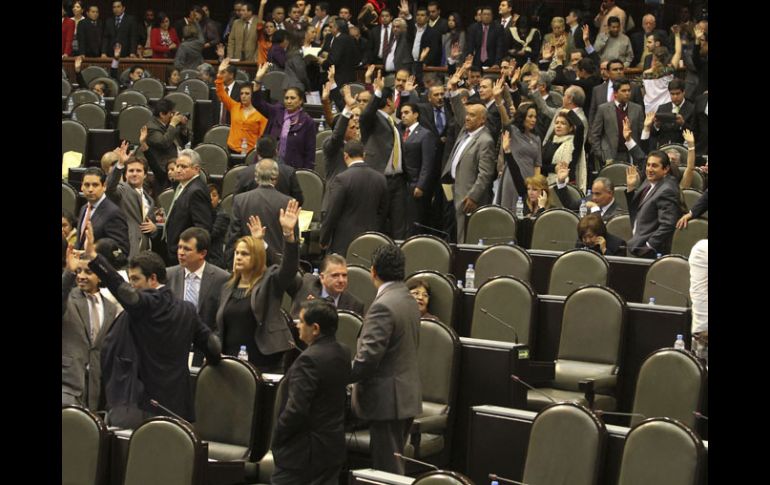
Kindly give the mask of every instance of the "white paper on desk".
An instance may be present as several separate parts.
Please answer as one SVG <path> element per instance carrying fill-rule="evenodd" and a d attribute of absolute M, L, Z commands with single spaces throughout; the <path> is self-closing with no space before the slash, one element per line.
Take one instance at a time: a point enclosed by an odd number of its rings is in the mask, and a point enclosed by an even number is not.
<path fill-rule="evenodd" d="M 442 188 L 444 192 L 445 197 L 448 202 L 452 202 L 453 200 L 453 184 L 442 184 Z"/>
<path fill-rule="evenodd" d="M 317 91 L 314 91 L 306 93 L 306 104 L 322 105 L 321 97 L 320 93 Z"/>
<path fill-rule="evenodd" d="M 321 50 L 321 47 L 303 47 L 303 56 L 305 57 L 309 56 L 318 57 Z"/>
<path fill-rule="evenodd" d="M 301 210 L 299 216 L 299 227 L 301 233 L 308 230 L 313 217 L 314 211 Z"/>
<path fill-rule="evenodd" d="M 69 169 L 74 167 L 78 167 L 81 165 L 83 154 L 78 152 L 72 151 L 68 151 L 63 154 L 62 159 L 62 179 L 67 179 L 68 175 Z"/>

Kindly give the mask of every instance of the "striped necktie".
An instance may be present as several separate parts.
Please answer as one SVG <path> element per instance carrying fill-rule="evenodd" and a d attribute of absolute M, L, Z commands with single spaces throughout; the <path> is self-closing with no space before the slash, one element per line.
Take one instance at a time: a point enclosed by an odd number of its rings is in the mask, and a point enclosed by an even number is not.
<path fill-rule="evenodd" d="M 198 302 L 200 287 L 200 280 L 196 273 L 189 273 L 186 278 L 186 281 L 184 293 L 184 300 L 189 302 L 198 307 Z"/>

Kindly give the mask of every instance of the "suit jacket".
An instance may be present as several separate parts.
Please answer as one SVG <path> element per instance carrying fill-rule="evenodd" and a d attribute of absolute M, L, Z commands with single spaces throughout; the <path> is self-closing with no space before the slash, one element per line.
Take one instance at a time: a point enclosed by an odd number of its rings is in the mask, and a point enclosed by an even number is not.
<path fill-rule="evenodd" d="M 323 62 L 322 67 L 327 70 L 331 65 L 335 65 L 335 80 L 338 85 L 342 86 L 356 81 L 356 75 L 355 70 L 360 61 L 360 54 L 353 39 L 349 34 L 341 33 L 333 39 L 327 60 Z"/>
<path fill-rule="evenodd" d="M 257 215 L 260 219 L 262 225 L 266 228 L 265 241 L 268 246 L 277 250 L 283 246 L 282 228 L 279 221 L 279 209 L 285 209 L 291 197 L 281 193 L 271 186 L 260 186 L 255 189 L 234 196 L 231 221 L 226 240 L 226 262 L 231 262 L 236 241 L 242 236 L 251 235 L 247 225 L 248 220 L 251 215 Z M 298 229 L 295 228 L 295 236 L 299 235 Z"/>
<path fill-rule="evenodd" d="M 176 298 L 168 285 L 155 289 L 138 290 L 131 287 L 109 264 L 100 254 L 88 265 L 107 286 L 125 310 L 120 317 L 121 327 L 126 328 L 133 339 L 138 365 L 134 359 L 126 361 L 112 351 L 122 343 L 110 333 L 104 347 L 102 367 L 105 371 L 105 390 L 108 394 L 108 407 L 112 399 L 119 399 L 121 392 L 125 395 L 131 393 L 131 389 L 120 389 L 127 383 L 117 378 L 125 373 L 127 366 L 137 365 L 139 378 L 145 389 L 137 402 L 131 403 L 152 414 L 161 414 L 149 403 L 150 399 L 154 399 L 191 423 L 195 420 L 188 365 L 188 359 L 191 343 L 199 350 L 203 351 L 209 363 L 216 364 L 220 361 L 221 345 L 209 328 L 200 320 L 192 304 Z M 118 328 L 118 322 L 112 328 Z"/>
<path fill-rule="evenodd" d="M 651 252 L 655 253 L 668 254 L 670 251 L 676 223 L 682 214 L 679 202 L 679 190 L 676 180 L 671 176 L 666 176 L 659 182 L 655 186 L 642 202 L 641 195 L 650 184 L 649 180 L 645 180 L 635 191 L 626 192 L 632 228 L 635 228 L 633 237 L 628 241 L 628 253 L 639 256 Z M 647 243 L 652 249 L 647 248 Z"/>
<path fill-rule="evenodd" d="M 129 258 L 136 256 L 139 252 L 150 249 L 150 236 L 141 232 L 140 224 L 144 222 L 142 215 L 143 209 L 142 198 L 136 190 L 122 180 L 126 167 L 120 168 L 116 165 L 107 177 L 106 186 L 106 194 L 124 213 L 127 223 L 128 230 Z M 144 191 L 144 197 L 148 204 L 147 216 L 154 222 L 154 200 Z"/>
<path fill-rule="evenodd" d="M 77 26 L 78 49 L 81 54 L 87 57 L 99 57 L 102 52 L 102 41 L 104 33 L 104 23 L 102 19 L 97 20 L 95 24 L 88 18 L 84 18 Z"/>
<path fill-rule="evenodd" d="M 420 53 L 424 48 L 429 47 L 430 51 L 427 57 L 424 61 L 424 66 L 441 66 L 442 58 L 442 42 L 441 33 L 435 29 L 427 25 L 426 29 L 421 38 L 420 45 Z"/>
<path fill-rule="evenodd" d="M 388 210 L 388 191 L 386 178 L 381 172 L 361 163 L 357 163 L 349 167 L 334 178 L 329 187 L 327 209 L 321 228 L 320 243 L 325 246 L 330 245 L 329 252 L 341 254 L 346 254 L 350 242 L 363 232 L 381 230 Z"/>
<path fill-rule="evenodd" d="M 257 327 L 255 331 L 255 342 L 260 352 L 264 355 L 269 355 L 288 350 L 294 340 L 281 312 L 283 294 L 290 285 L 299 267 L 299 244 L 286 242 L 279 246 L 283 248 L 283 257 L 280 264 L 275 264 L 267 267 L 262 277 L 252 290 L 250 297 L 250 306 L 257 323 Z M 220 296 L 220 304 L 216 314 L 217 331 L 220 336 L 224 336 L 224 309 L 234 289 L 229 285 L 225 285 Z"/>
<path fill-rule="evenodd" d="M 332 131 L 332 135 L 323 141 L 322 148 L 326 172 L 326 194 L 328 190 L 333 179 L 346 168 L 343 155 L 344 141 L 344 137 L 351 119 L 343 115 L 339 115 Z"/>
<path fill-rule="evenodd" d="M 296 175 L 296 170 L 292 167 L 278 160 L 279 174 L 275 188 L 279 192 L 297 200 L 301 206 L 304 201 L 304 196 Z M 240 194 L 257 188 L 254 167 L 257 162 L 247 165 L 248 168 L 239 173 L 234 194 Z"/>
<path fill-rule="evenodd" d="M 366 315 L 357 344 L 357 351 L 353 363 L 351 379 L 354 384 L 352 398 L 352 409 L 359 418 L 370 420 L 400 420 L 414 417 L 422 413 L 422 397 L 417 352 L 419 344 L 420 313 L 416 301 L 412 298 L 403 282 L 397 280 L 385 287 L 373 301 Z"/>
<path fill-rule="evenodd" d="M 104 24 L 104 35 L 102 45 L 102 52 L 110 56 L 112 55 L 116 43 L 121 43 L 121 58 L 127 57 L 131 54 L 135 54 L 139 44 L 140 28 L 134 16 L 125 13 L 119 25 L 116 29 L 114 17 L 107 19 Z"/>
<path fill-rule="evenodd" d="M 619 129 L 617 119 L 615 102 L 610 102 L 600 106 L 592 123 L 589 138 L 592 147 L 592 151 L 598 155 L 603 161 L 615 159 L 618 151 L 619 133 Z M 627 103 L 627 115 L 631 123 L 632 131 L 632 138 L 638 143 L 641 139 L 641 133 L 644 121 L 644 107 L 633 102 Z"/>
<path fill-rule="evenodd" d="M 189 182 L 181 192 L 172 206 L 166 220 L 166 238 L 170 261 L 175 263 L 177 259 L 176 253 L 180 234 L 189 227 L 200 227 L 210 231 L 212 226 L 210 193 L 207 186 L 199 176 Z"/>
<path fill-rule="evenodd" d="M 103 306 L 103 318 L 100 329 L 95 340 L 91 340 L 91 323 L 88 300 L 81 290 L 73 287 L 76 275 L 66 270 L 63 279 L 63 303 L 65 310 L 62 319 L 62 392 L 75 397 L 78 403 L 92 410 L 102 409 L 100 405 L 101 389 L 101 373 L 100 356 L 103 342 L 116 316 L 116 306 L 105 298 L 101 299 Z"/>
<path fill-rule="evenodd" d="M 660 123 L 659 129 L 655 130 L 653 125 L 655 142 L 655 146 L 659 146 L 670 143 L 684 143 L 684 139 L 682 133 L 684 129 L 693 130 L 695 114 L 695 104 L 690 101 L 685 99 L 680 107 L 679 113 L 684 119 L 684 125 L 680 126 L 675 122 L 666 122 Z M 658 107 L 656 114 L 673 113 L 673 102 L 667 102 Z"/>
<path fill-rule="evenodd" d="M 145 153 L 149 165 L 162 187 L 168 185 L 168 178 L 165 163 L 169 158 L 176 158 L 178 151 L 177 144 L 183 148 L 189 137 L 189 132 L 186 126 L 180 124 L 175 127 L 170 125 L 164 125 L 157 117 L 153 117 L 147 123 L 148 129 L 147 144 L 149 148 Z"/>
<path fill-rule="evenodd" d="M 440 17 L 437 19 L 435 24 L 430 26 L 438 32 L 440 37 L 449 32 L 448 21 L 445 17 Z M 429 18 L 429 26 L 431 22 Z"/>
<path fill-rule="evenodd" d="M 219 307 L 220 299 L 220 295 L 225 284 L 230 279 L 230 274 L 222 269 L 210 263 L 206 263 L 203 272 L 203 276 L 201 280 L 200 285 L 197 308 L 197 312 L 202 321 L 213 330 L 216 330 L 216 314 Z M 167 285 L 178 299 L 184 300 L 185 270 L 179 264 L 171 267 L 167 268 Z"/>
<path fill-rule="evenodd" d="M 693 218 L 697 218 L 701 216 L 708 211 L 708 189 L 706 189 L 699 199 L 696 202 L 693 206 L 690 211 Z"/>
<path fill-rule="evenodd" d="M 394 148 L 394 138 L 393 129 L 388 121 L 378 112 L 377 103 L 380 99 L 375 95 L 362 112 L 359 119 L 359 124 L 361 132 L 361 139 L 365 148 L 365 162 L 371 167 L 380 172 L 384 172 Z"/>
<path fill-rule="evenodd" d="M 499 65 L 504 55 L 504 37 L 505 33 L 500 24 L 496 22 L 492 22 L 489 26 L 487 37 L 487 62 L 481 63 L 481 52 L 483 36 L 483 26 L 480 24 L 472 29 L 469 28 L 466 35 L 466 49 L 463 55 L 473 54 L 473 65 L 478 66 L 486 66 Z"/>
<path fill-rule="evenodd" d="M 301 110 L 298 115 L 297 122 L 290 126 L 287 138 L 286 150 L 282 158 L 285 163 L 296 168 L 314 168 L 315 160 L 315 146 L 317 130 L 315 122 L 307 112 Z M 284 121 L 285 109 L 283 103 L 270 103 L 264 99 L 261 91 L 256 91 L 252 99 L 253 106 L 264 116 L 269 120 L 264 133 L 273 136 L 276 141 L 277 149 L 280 149 L 280 138 Z"/>
<path fill-rule="evenodd" d="M 320 278 L 312 274 L 307 273 L 302 276 L 297 274 L 291 287 L 286 291 L 293 299 L 292 307 L 290 313 L 293 319 L 299 318 L 302 303 L 309 299 L 320 299 L 323 289 Z M 364 312 L 364 304 L 348 291 L 344 291 L 339 297 L 337 305 L 337 309 L 352 311 L 363 316 Z"/>
<path fill-rule="evenodd" d="M 406 141 L 402 141 L 403 159 L 404 167 L 408 180 L 408 194 L 412 194 L 414 188 L 419 187 L 424 193 L 430 193 L 434 187 L 434 169 L 437 140 L 434 134 L 427 128 L 418 124 L 410 134 Z M 400 123 L 399 128 L 402 138 L 406 128 Z"/>
<path fill-rule="evenodd" d="M 591 97 L 588 120 L 590 125 L 593 126 L 595 117 L 599 107 L 603 104 L 607 103 L 608 90 L 609 88 L 608 81 L 606 81 L 594 87 Z M 639 105 L 640 105 L 644 111 L 644 98 L 640 87 L 632 82 L 632 92 L 630 101 Z"/>
<path fill-rule="evenodd" d="M 413 27 L 406 32 L 402 32 L 399 37 L 395 38 L 396 44 L 394 55 L 394 63 L 395 71 L 387 71 L 388 72 L 397 72 L 398 70 L 405 69 L 411 72 L 414 64 L 414 62 L 411 50 L 414 39 Z M 387 70 L 383 66 L 383 73 Z"/>
<path fill-rule="evenodd" d="M 241 18 L 234 21 L 228 38 L 227 55 L 231 58 L 236 58 L 242 61 L 256 62 L 257 58 L 257 42 L 258 38 L 257 25 L 257 20 L 254 15 L 248 29 L 245 33 L 245 23 Z M 245 52 L 245 56 L 241 54 Z"/>
<path fill-rule="evenodd" d="M 346 452 L 344 422 L 346 396 L 346 386 L 350 379 L 350 363 L 348 350 L 331 336 L 321 335 L 299 355 L 287 372 L 281 384 L 286 389 L 281 400 L 271 446 L 276 465 L 284 469 L 304 470 L 309 476 L 318 476 L 321 470 L 341 465 L 344 461 Z"/>
<path fill-rule="evenodd" d="M 75 29 L 75 23 L 73 19 L 65 16 L 62 20 L 62 55 L 72 56 L 72 42 L 74 37 Z"/>
<path fill-rule="evenodd" d="M 382 47 L 382 33 L 383 25 L 377 25 L 370 30 L 369 35 L 370 59 L 372 62 L 382 64 L 383 60 L 380 56 L 380 51 Z M 392 23 L 389 26 L 391 38 L 393 36 Z M 392 39 L 391 44 L 392 46 Z"/>
<path fill-rule="evenodd" d="M 106 237 L 113 239 L 125 254 L 129 253 L 128 225 L 125 216 L 119 207 L 112 202 L 109 198 L 105 197 L 96 209 L 92 213 L 90 218 L 93 228 L 95 242 Z M 78 218 L 77 249 L 83 249 L 82 237 L 83 221 L 87 208 L 87 204 L 83 204 Z"/>

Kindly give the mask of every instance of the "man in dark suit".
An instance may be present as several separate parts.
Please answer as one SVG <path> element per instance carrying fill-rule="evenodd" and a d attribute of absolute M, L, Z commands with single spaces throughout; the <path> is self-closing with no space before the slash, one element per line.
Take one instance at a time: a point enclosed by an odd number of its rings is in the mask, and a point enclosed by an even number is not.
<path fill-rule="evenodd" d="M 304 201 L 303 193 L 296 176 L 296 169 L 284 163 L 277 158 L 277 149 L 275 139 L 269 135 L 265 135 L 257 141 L 256 149 L 257 156 L 254 162 L 247 165 L 247 170 L 242 170 L 238 175 L 236 187 L 233 193 L 237 195 L 257 188 L 258 185 L 255 176 L 256 163 L 264 159 L 274 159 L 278 165 L 279 173 L 275 186 L 278 191 L 297 200 L 301 206 Z M 327 184 L 329 179 L 327 171 Z"/>
<path fill-rule="evenodd" d="M 579 9 L 574 8 L 569 10 L 568 14 L 565 18 L 566 26 L 570 36 L 572 37 L 573 43 L 575 49 L 585 49 L 585 43 L 583 39 L 583 27 L 582 14 Z"/>
<path fill-rule="evenodd" d="M 448 21 L 446 18 L 441 17 L 441 10 L 439 2 L 432 0 L 427 4 L 427 8 L 429 17 L 428 24 L 434 29 L 438 31 L 440 37 L 449 32 Z"/>
<path fill-rule="evenodd" d="M 338 309 L 352 311 L 360 315 L 364 315 L 364 307 L 363 303 L 347 291 L 348 281 L 347 263 L 344 257 L 338 254 L 328 254 L 321 262 L 319 277 L 308 273 L 302 276 L 297 275 L 294 284 L 286 291 L 293 299 L 291 314 L 292 318 L 298 318 L 303 302 L 314 299 L 324 299 L 330 302 Z"/>
<path fill-rule="evenodd" d="M 679 189 L 675 178 L 669 175 L 671 162 L 663 151 L 655 150 L 648 154 L 646 165 L 647 179 L 639 186 L 639 175 L 635 167 L 628 167 L 627 172 L 627 197 L 633 236 L 628 242 L 628 252 L 636 256 L 655 259 L 656 254 L 668 254 L 670 251 L 676 224 L 682 213 L 679 201 Z"/>
<path fill-rule="evenodd" d="M 352 398 L 352 408 L 357 417 L 370 421 L 370 449 L 374 468 L 393 473 L 404 474 L 404 463 L 393 454 L 403 452 L 408 431 L 414 418 L 422 412 L 422 396 L 417 354 L 419 342 L 419 307 L 403 282 L 405 257 L 401 249 L 395 246 L 386 245 L 377 248 L 372 256 L 371 273 L 377 294 L 366 315 L 357 344 L 357 350 L 352 367 L 351 380 L 354 384 Z"/>
<path fill-rule="evenodd" d="M 352 97 L 346 100 L 346 105 L 336 122 L 332 131 L 332 135 L 323 142 L 322 149 L 324 158 L 326 173 L 326 194 L 334 178 L 346 168 L 343 153 L 344 144 L 350 140 L 359 138 L 358 128 L 359 124 L 358 119 L 353 118 L 353 114 L 352 109 L 358 106 Z"/>
<path fill-rule="evenodd" d="M 113 239 L 125 254 L 128 254 L 130 245 L 128 237 L 128 228 L 125 216 L 119 207 L 106 197 L 105 173 L 99 168 L 90 166 L 84 173 L 81 185 L 81 189 L 87 202 L 81 209 L 79 217 L 77 240 L 77 249 L 82 249 L 85 239 L 85 228 L 87 221 L 92 223 L 96 240 L 107 237 Z"/>
<path fill-rule="evenodd" d="M 625 79 L 618 79 L 614 84 L 615 100 L 610 103 L 605 103 L 599 107 L 593 121 L 590 125 L 589 140 L 594 154 L 603 162 L 602 166 L 612 162 L 631 162 L 631 156 L 623 138 L 623 120 L 628 119 L 631 124 L 633 139 L 637 142 L 641 140 L 641 133 L 645 118 L 643 106 L 630 101 L 631 95 L 631 82 Z M 640 160 L 632 160 L 639 165 Z"/>
<path fill-rule="evenodd" d="M 84 406 L 94 411 L 104 408 L 100 407 L 101 388 L 100 353 L 104 339 L 116 315 L 116 305 L 101 296 L 99 288 L 100 280 L 88 267 L 87 262 L 79 258 L 74 251 L 69 251 L 67 258 L 67 270 L 63 273 L 62 284 L 62 303 L 64 312 L 62 318 L 62 405 L 75 404 Z M 72 287 L 76 282 L 77 288 Z"/>
<path fill-rule="evenodd" d="M 672 101 L 663 104 L 659 106 L 656 112 L 656 120 L 653 124 L 654 128 L 653 136 L 655 140 L 654 146 L 658 147 L 666 144 L 673 143 L 683 144 L 684 140 L 682 133 L 684 129 L 692 130 L 695 114 L 695 105 L 690 101 L 685 99 L 685 82 L 679 79 L 673 79 L 667 87 Z M 676 117 L 672 120 L 659 121 L 657 117 L 663 114 L 672 114 Z"/>
<path fill-rule="evenodd" d="M 371 62 L 371 51 L 370 42 L 366 37 L 361 34 L 360 28 L 356 25 L 348 26 L 350 36 L 353 41 L 354 47 L 360 56 L 358 65 L 369 65 Z"/>
<path fill-rule="evenodd" d="M 222 74 L 225 92 L 235 101 L 240 102 L 240 90 L 243 84 L 235 80 L 237 67 L 231 64 L 229 64 Z M 212 99 L 213 112 L 215 119 L 215 123 L 230 125 L 230 112 L 227 110 L 219 99 L 215 94 Z"/>
<path fill-rule="evenodd" d="M 335 80 L 340 86 L 357 81 L 356 78 L 355 70 L 359 63 L 360 59 L 360 55 L 353 40 L 348 33 L 347 23 L 342 19 L 338 17 L 331 25 L 332 37 L 331 42 L 331 46 L 328 57 L 323 61 L 321 65 L 323 69 L 328 70 L 331 65 L 335 66 Z"/>
<path fill-rule="evenodd" d="M 422 228 L 414 224 L 426 225 L 429 206 L 434 186 L 434 169 L 437 140 L 434 134 L 427 128 L 419 124 L 420 115 L 416 104 L 408 103 L 401 107 L 401 121 L 399 128 L 402 138 L 404 166 L 407 174 L 407 234 L 414 235 L 423 232 Z"/>
<path fill-rule="evenodd" d="M 415 31 L 414 43 L 411 50 L 412 58 L 415 63 L 422 62 L 426 66 L 440 66 L 442 59 L 442 53 L 441 34 L 435 29 L 428 25 L 429 18 L 427 8 L 423 7 L 418 7 L 413 22 L 410 18 L 410 23 Z M 431 49 L 426 57 L 421 61 L 421 54 L 425 48 Z"/>
<path fill-rule="evenodd" d="M 181 232 L 190 227 L 200 227 L 210 231 L 212 226 L 210 194 L 208 188 L 200 176 L 200 167 L 201 161 L 198 153 L 190 149 L 186 149 L 179 152 L 176 164 L 176 179 L 179 183 L 175 191 L 166 219 L 163 237 L 166 241 L 169 260 L 171 264 L 177 263 L 177 245 Z"/>
<path fill-rule="evenodd" d="M 161 189 L 168 186 L 169 182 L 165 167 L 168 160 L 177 156 L 179 148 L 184 147 L 190 136 L 187 126 L 187 118 L 181 114 L 174 111 L 174 102 L 164 98 L 157 101 L 154 108 L 154 117 L 147 122 L 148 131 L 147 140 L 148 149 L 145 155 L 156 179 L 156 192 L 159 193 Z"/>
<path fill-rule="evenodd" d="M 345 254 L 351 241 L 363 232 L 381 230 L 388 211 L 388 183 L 383 174 L 365 164 L 363 160 L 364 149 L 362 143 L 356 140 L 352 140 L 346 143 L 344 150 L 344 159 L 348 168 L 333 179 L 328 192 L 327 211 L 321 228 L 320 241 L 322 248 L 329 248 L 330 253 Z"/>
<path fill-rule="evenodd" d="M 128 57 L 135 58 L 137 50 L 142 48 L 139 42 L 139 26 L 134 16 L 125 13 L 125 7 L 122 0 L 114 0 L 112 4 L 113 17 L 109 19 L 105 22 L 104 35 L 102 46 L 102 57 L 108 57 L 108 53 L 112 53 L 114 49 L 115 44 L 120 44 L 121 48 L 120 57 Z"/>
<path fill-rule="evenodd" d="M 623 62 L 618 59 L 614 59 L 607 62 L 607 68 L 609 75 L 609 79 L 601 84 L 593 88 L 593 90 L 590 101 L 590 106 L 588 116 L 589 126 L 593 126 L 596 114 L 600 105 L 614 100 L 614 82 L 620 79 L 624 78 L 624 67 Z M 644 111 L 644 99 L 639 86 L 631 84 L 631 94 L 630 101 L 641 106 Z M 585 86 L 580 86 L 585 89 Z M 645 115 L 643 110 L 642 115 Z"/>
<path fill-rule="evenodd" d="M 96 5 L 90 5 L 87 12 L 87 18 L 83 19 L 78 25 L 77 31 L 78 49 L 81 55 L 88 57 L 100 57 L 102 53 L 102 40 L 104 33 L 104 22 L 99 19 L 99 7 Z"/>
<path fill-rule="evenodd" d="M 349 350 L 335 340 L 338 317 L 333 305 L 323 301 L 311 301 L 303 304 L 297 325 L 300 339 L 308 345 L 288 370 L 281 385 L 284 390 L 279 406 L 271 447 L 276 466 L 270 481 L 275 485 L 336 485 L 345 459 L 345 443 L 344 422 L 346 395 L 346 386 L 350 379 Z"/>
<path fill-rule="evenodd" d="M 614 185 L 610 179 L 605 177 L 598 177 L 594 180 L 591 190 L 591 200 L 586 202 L 586 207 L 590 213 L 600 213 L 601 218 L 605 223 L 612 217 L 617 214 L 626 213 L 626 211 L 618 207 L 614 197 Z M 557 165 L 557 177 L 556 192 L 563 206 L 574 211 L 579 211 L 580 200 L 576 200 L 569 197 L 566 187 L 569 175 L 569 168 L 567 163 L 561 162 Z"/>
<path fill-rule="evenodd" d="M 481 23 L 476 27 L 472 29 L 468 28 L 464 57 L 469 54 L 473 54 L 473 65 L 490 67 L 495 66 L 499 66 L 504 53 L 504 36 L 505 32 L 498 23 L 493 22 L 493 12 L 491 7 L 483 7 L 481 17 Z"/>
<path fill-rule="evenodd" d="M 392 22 L 393 18 L 389 9 L 383 9 L 380 13 L 380 24 L 372 28 L 369 33 L 370 59 L 372 63 L 383 64 L 383 59 L 386 58 L 392 45 L 394 36 Z"/>
<path fill-rule="evenodd" d="M 387 73 L 394 73 L 399 70 L 406 70 L 411 72 L 414 62 L 412 54 L 412 49 L 414 41 L 414 26 L 409 24 L 403 18 L 395 18 L 392 23 L 393 39 L 388 54 L 383 60 L 383 71 Z"/>

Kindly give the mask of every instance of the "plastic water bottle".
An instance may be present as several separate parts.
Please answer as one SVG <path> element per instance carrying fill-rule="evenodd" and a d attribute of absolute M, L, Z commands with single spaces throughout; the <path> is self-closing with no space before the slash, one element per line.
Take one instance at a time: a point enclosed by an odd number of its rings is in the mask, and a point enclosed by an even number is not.
<path fill-rule="evenodd" d="M 67 101 L 67 111 L 71 111 L 70 112 L 74 109 L 74 100 L 71 98 L 73 97 L 69 97 Z"/>
<path fill-rule="evenodd" d="M 463 290 L 464 288 L 463 281 L 461 280 L 457 280 L 457 285 L 458 289 Z"/>
<path fill-rule="evenodd" d="M 523 201 L 521 196 L 519 196 L 517 201 L 516 204 L 516 217 L 519 218 L 523 218 L 524 216 L 524 206 Z"/>
<path fill-rule="evenodd" d="M 246 139 L 244 138 L 242 139 L 241 148 L 241 153 L 245 155 L 247 152 L 248 145 Z"/>
<path fill-rule="evenodd" d="M 319 270 L 318 268 L 314 268 L 313 271 L 313 276 L 317 277 L 321 276 L 319 274 Z"/>
<path fill-rule="evenodd" d="M 579 214 L 580 218 L 582 218 L 586 216 L 587 212 L 586 199 L 581 199 L 581 201 L 579 209 Z"/>
<path fill-rule="evenodd" d="M 184 89 L 184 93 L 190 95 L 189 85 L 185 85 Z"/>
<path fill-rule="evenodd" d="M 75 112 L 73 110 L 71 113 L 71 119 L 73 120 L 77 120 L 77 116 Z"/>
<path fill-rule="evenodd" d="M 191 142 L 189 139 L 185 145 L 185 149 L 191 149 Z"/>
<path fill-rule="evenodd" d="M 106 103 L 104 97 L 100 97 L 99 101 L 98 102 L 99 106 L 103 107 L 101 108 L 106 108 Z"/>
<path fill-rule="evenodd" d="M 676 338 L 676 340 L 674 344 L 674 349 L 684 350 L 685 348 L 685 343 L 683 339 L 683 335 L 682 334 L 678 334 Z"/>
<path fill-rule="evenodd" d="M 125 109 L 127 106 L 127 101 L 126 103 L 125 101 L 121 103 L 121 109 Z"/>
<path fill-rule="evenodd" d="M 332 103 L 331 106 L 331 110 L 333 114 L 337 114 L 337 108 L 335 103 Z"/>
<path fill-rule="evenodd" d="M 248 361 L 249 359 L 248 353 L 247 353 L 246 349 L 246 345 L 241 345 L 238 353 L 237 358 L 241 360 Z"/>
<path fill-rule="evenodd" d="M 325 130 L 326 129 L 325 124 L 323 121 L 320 121 L 318 128 L 318 131 L 321 132 Z"/>
<path fill-rule="evenodd" d="M 491 483 L 491 485 L 499 485 L 499 482 L 497 480 L 493 480 Z"/>
<path fill-rule="evenodd" d="M 649 305 L 655 305 L 656 303 L 656 301 L 655 297 L 650 297 L 649 300 Z"/>
<path fill-rule="evenodd" d="M 474 288 L 475 272 L 474 266 L 473 264 L 469 264 L 465 274 L 465 288 Z"/>
<path fill-rule="evenodd" d="M 484 245 L 484 241 L 483 239 L 479 239 L 478 244 L 479 246 L 483 246 Z"/>

